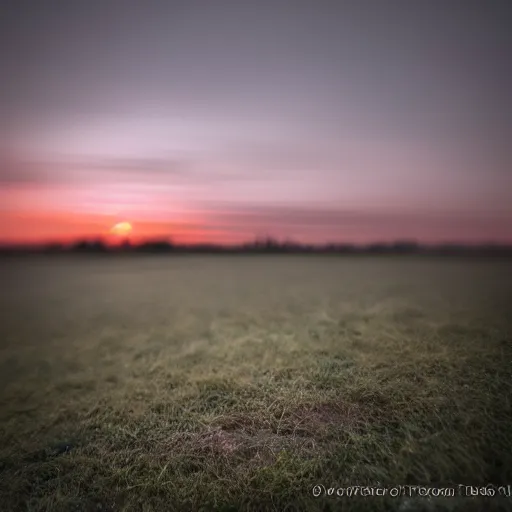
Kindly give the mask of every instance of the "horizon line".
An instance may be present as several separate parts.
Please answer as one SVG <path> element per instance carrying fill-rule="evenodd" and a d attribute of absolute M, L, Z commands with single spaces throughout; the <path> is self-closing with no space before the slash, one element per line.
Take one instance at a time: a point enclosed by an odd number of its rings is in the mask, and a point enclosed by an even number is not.
<path fill-rule="evenodd" d="M 80 245 L 93 245 L 102 247 L 107 250 L 114 249 L 134 249 L 156 244 L 165 245 L 170 248 L 183 248 L 208 247 L 221 249 L 240 248 L 262 248 L 266 247 L 283 248 L 316 248 L 320 249 L 335 248 L 344 248 L 361 249 L 377 247 L 405 247 L 411 249 L 422 249 L 446 247 L 471 248 L 505 248 L 512 249 L 512 241 L 508 242 L 493 240 L 469 241 L 441 240 L 434 242 L 424 242 L 410 238 L 380 239 L 364 242 L 352 242 L 340 240 L 327 240 L 323 242 L 309 243 L 290 238 L 281 238 L 270 236 L 255 237 L 249 240 L 231 243 L 209 242 L 205 241 L 185 242 L 174 241 L 172 236 L 151 237 L 139 238 L 135 241 L 127 237 L 120 239 L 115 242 L 110 241 L 104 236 L 91 236 L 89 237 L 77 237 L 67 241 L 60 241 L 56 240 L 16 242 L 4 240 L 0 240 L 0 249 L 58 249 L 64 251 L 76 249 Z"/>

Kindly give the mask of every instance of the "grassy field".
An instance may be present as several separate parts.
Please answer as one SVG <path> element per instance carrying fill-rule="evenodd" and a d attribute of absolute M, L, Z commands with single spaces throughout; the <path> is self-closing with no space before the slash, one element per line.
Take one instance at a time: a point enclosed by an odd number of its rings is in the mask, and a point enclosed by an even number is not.
<path fill-rule="evenodd" d="M 460 485 L 512 485 L 512 262 L 411 257 L 248 256 L 78 257 L 9 258 L 0 262 L 0 507 L 2 511 L 75 511 L 312 510 L 511 510 L 512 498 L 375 496 L 361 497 L 313 496 L 314 485 L 338 488 L 357 485 L 390 489 L 402 485 L 426 485 L 432 490 Z"/>

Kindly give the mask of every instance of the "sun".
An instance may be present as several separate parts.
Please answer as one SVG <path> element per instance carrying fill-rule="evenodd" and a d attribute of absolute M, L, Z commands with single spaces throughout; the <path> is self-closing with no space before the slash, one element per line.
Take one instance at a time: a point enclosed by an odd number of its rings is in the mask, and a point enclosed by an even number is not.
<path fill-rule="evenodd" d="M 110 232 L 115 235 L 124 237 L 128 236 L 131 233 L 132 229 L 132 225 L 128 222 L 124 221 L 122 222 L 117 223 L 111 228 Z"/>

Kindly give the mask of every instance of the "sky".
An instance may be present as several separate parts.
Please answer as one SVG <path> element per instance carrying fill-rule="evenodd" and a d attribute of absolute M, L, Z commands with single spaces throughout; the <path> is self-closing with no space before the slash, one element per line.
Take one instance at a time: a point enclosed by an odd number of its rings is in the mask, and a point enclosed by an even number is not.
<path fill-rule="evenodd" d="M 512 36 L 512 7 L 509 0 L 257 0 L 3 0 L 0 18 L 0 240 L 7 242 L 46 242 L 107 235 L 115 222 L 131 222 L 133 239 L 169 236 L 183 242 L 237 243 L 266 235 L 311 243 L 338 242 L 361 243 L 412 238 L 421 242 L 512 242 Z"/>

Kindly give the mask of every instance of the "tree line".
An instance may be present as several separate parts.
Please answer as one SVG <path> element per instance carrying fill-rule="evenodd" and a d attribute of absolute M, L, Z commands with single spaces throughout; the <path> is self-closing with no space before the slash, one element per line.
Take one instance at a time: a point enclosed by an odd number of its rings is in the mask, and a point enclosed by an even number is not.
<path fill-rule="evenodd" d="M 133 243 L 127 240 L 118 245 L 109 245 L 100 239 L 83 239 L 71 244 L 54 243 L 34 246 L 20 246 L 8 245 L 0 246 L 0 254 L 106 254 L 161 254 L 184 253 L 272 254 L 346 254 L 350 255 L 421 254 L 448 255 L 512 255 L 512 245 L 494 244 L 484 244 L 474 245 L 451 243 L 428 245 L 409 240 L 401 240 L 390 242 L 378 242 L 367 244 L 329 243 L 323 244 L 305 244 L 289 240 L 281 241 L 272 237 L 267 237 L 236 245 L 230 245 L 199 243 L 191 244 L 175 243 L 168 239 L 155 240 Z"/>

